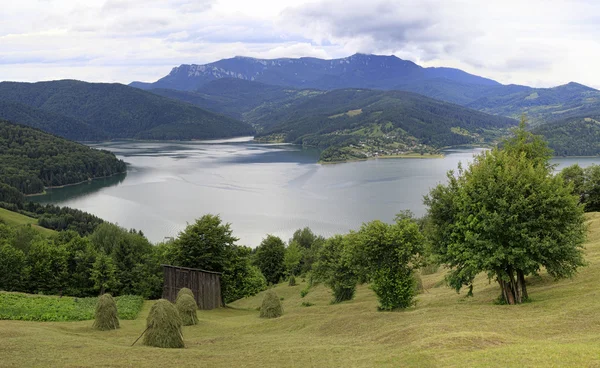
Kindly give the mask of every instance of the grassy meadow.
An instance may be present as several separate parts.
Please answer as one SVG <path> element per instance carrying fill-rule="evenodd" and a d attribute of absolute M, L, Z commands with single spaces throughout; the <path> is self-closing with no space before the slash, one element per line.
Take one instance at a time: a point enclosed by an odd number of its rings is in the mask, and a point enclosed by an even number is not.
<path fill-rule="evenodd" d="M 51 235 L 56 232 L 53 230 L 44 228 L 38 225 L 38 220 L 3 208 L 0 208 L 0 220 L 4 221 L 7 224 L 15 226 L 26 225 L 31 225 L 35 229 L 44 235 Z"/>
<path fill-rule="evenodd" d="M 0 366 L 5 367 L 132 367 L 136 366 L 223 367 L 440 367 L 600 367 L 600 213 L 588 214 L 590 232 L 586 248 L 586 258 L 589 263 L 575 278 L 556 282 L 545 274 L 528 278 L 531 303 L 513 306 L 494 304 L 499 294 L 499 287 L 482 276 L 476 281 L 473 298 L 466 298 L 443 285 L 443 270 L 423 277 L 425 292 L 419 296 L 417 306 L 404 311 L 378 313 L 375 295 L 366 285 L 359 286 L 355 300 L 337 305 L 330 305 L 331 292 L 321 285 L 312 288 L 303 299 L 299 296 L 306 283 L 291 287 L 286 284 L 276 285 L 275 290 L 283 300 L 284 315 L 276 319 L 260 319 L 258 310 L 264 293 L 232 303 L 229 307 L 211 311 L 198 311 L 199 325 L 182 328 L 186 349 L 161 349 L 132 344 L 145 328 L 145 319 L 153 302 L 147 300 L 137 320 L 122 321 L 120 330 L 100 332 L 91 329 L 92 321 L 70 322 L 48 322 L 0 321 Z"/>

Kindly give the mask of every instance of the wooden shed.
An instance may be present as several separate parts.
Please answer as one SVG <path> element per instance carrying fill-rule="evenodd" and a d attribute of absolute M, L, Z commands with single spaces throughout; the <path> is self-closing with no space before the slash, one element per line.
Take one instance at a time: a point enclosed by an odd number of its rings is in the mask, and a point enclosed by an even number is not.
<path fill-rule="evenodd" d="M 180 289 L 186 287 L 193 291 L 199 309 L 206 310 L 217 308 L 222 306 L 221 286 L 220 277 L 221 273 L 191 268 L 168 265 L 162 265 L 164 274 L 163 298 L 168 300 L 174 303 Z"/>

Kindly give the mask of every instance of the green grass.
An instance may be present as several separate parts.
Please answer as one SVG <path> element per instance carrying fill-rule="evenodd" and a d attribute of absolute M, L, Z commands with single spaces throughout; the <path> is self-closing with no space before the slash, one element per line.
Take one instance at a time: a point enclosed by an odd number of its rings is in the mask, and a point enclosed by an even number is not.
<path fill-rule="evenodd" d="M 260 319 L 257 309 L 261 304 L 264 293 L 232 303 L 229 308 L 198 312 L 199 325 L 182 328 L 186 349 L 159 349 L 130 344 L 145 330 L 145 318 L 153 302 L 145 302 L 140 316 L 136 320 L 122 321 L 120 330 L 101 332 L 93 330 L 89 321 L 64 323 L 46 322 L 0 321 L 0 365 L 8 367 L 44 367 L 48 366 L 93 367 L 167 366 L 194 367 L 199 365 L 213 367 L 490 367 L 600 367 L 600 212 L 589 215 L 590 231 L 585 258 L 590 263 L 575 278 L 556 282 L 544 273 L 528 279 L 531 302 L 516 306 L 497 305 L 493 303 L 499 294 L 499 288 L 482 276 L 476 280 L 474 297 L 468 298 L 442 285 L 444 270 L 422 277 L 425 292 L 419 295 L 416 307 L 396 312 L 378 312 L 376 297 L 367 285 L 359 286 L 354 300 L 333 305 L 331 292 L 322 285 L 312 287 L 309 294 L 301 299 L 300 290 L 307 286 L 306 282 L 291 287 L 286 284 L 276 285 L 275 290 L 283 300 L 284 315 L 276 319 Z"/>
<path fill-rule="evenodd" d="M 0 320 L 45 321 L 77 321 L 90 320 L 94 318 L 94 313 L 98 297 L 81 298 L 33 295 L 18 293 L 0 292 Z M 143 299 L 138 296 L 122 296 L 115 298 L 120 319 L 135 319 L 138 315 L 142 307 Z"/>
<path fill-rule="evenodd" d="M 3 208 L 0 208 L 0 220 L 4 221 L 9 225 L 19 226 L 24 225 L 30 225 L 44 235 L 51 235 L 56 232 L 53 230 L 44 228 L 38 225 L 38 220 Z"/>

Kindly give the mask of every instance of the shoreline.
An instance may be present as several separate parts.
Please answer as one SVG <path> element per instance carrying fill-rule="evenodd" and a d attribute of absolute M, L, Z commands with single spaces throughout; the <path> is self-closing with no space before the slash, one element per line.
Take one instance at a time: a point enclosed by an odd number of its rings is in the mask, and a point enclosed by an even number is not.
<path fill-rule="evenodd" d="M 405 154 L 403 155 L 388 155 L 376 156 L 365 158 L 358 158 L 340 161 L 324 162 L 320 160 L 316 163 L 322 165 L 339 164 L 353 162 L 357 162 L 364 161 L 380 159 L 440 159 L 446 156 L 442 154 L 428 154 L 424 155 L 418 154 Z"/>
<path fill-rule="evenodd" d="M 125 171 L 106 176 L 90 178 L 86 180 L 80 182 L 67 184 L 58 186 L 52 186 L 44 187 L 44 191 L 42 192 L 30 194 L 25 194 L 25 197 L 30 197 L 39 196 L 47 194 L 46 189 L 56 189 L 88 183 L 98 179 L 104 179 L 116 176 L 117 175 L 124 174 L 128 173 Z"/>

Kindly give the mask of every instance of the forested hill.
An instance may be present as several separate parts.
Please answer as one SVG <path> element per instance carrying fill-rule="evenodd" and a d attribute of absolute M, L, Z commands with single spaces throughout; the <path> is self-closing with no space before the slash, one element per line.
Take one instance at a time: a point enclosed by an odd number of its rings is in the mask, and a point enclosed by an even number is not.
<path fill-rule="evenodd" d="M 138 89 L 119 84 L 91 83 L 69 80 L 30 83 L 0 82 L 0 118 L 10 119 L 58 135 L 77 140 L 116 138 L 151 139 L 171 139 L 176 140 L 221 138 L 253 134 L 253 128 L 249 125 L 228 117 L 211 112 L 181 101 L 177 101 Z"/>
<path fill-rule="evenodd" d="M 45 133 L 39 130 L 5 121 L 0 119 L 0 182 L 8 185 L 25 194 L 41 193 L 45 187 L 66 185 L 85 181 L 92 178 L 108 176 L 127 171 L 124 161 L 117 159 L 111 152 L 98 150 Z"/>
<path fill-rule="evenodd" d="M 548 141 L 549 147 L 553 149 L 556 156 L 595 156 L 600 155 L 600 110 L 595 113 L 582 117 L 575 117 L 542 125 L 534 128 L 533 132 L 543 136 Z"/>
<path fill-rule="evenodd" d="M 270 116 L 270 120 L 263 121 L 265 129 L 256 139 L 267 141 L 280 141 L 289 142 L 326 149 L 321 158 L 325 161 L 337 161 L 355 158 L 365 158 L 374 155 L 395 155 L 418 152 L 433 152 L 442 147 L 469 144 L 480 144 L 493 141 L 507 128 L 516 124 L 514 120 L 498 116 L 493 116 L 456 105 L 439 101 L 409 92 L 348 89 L 333 91 L 318 95 L 298 104 L 294 104 Z"/>

